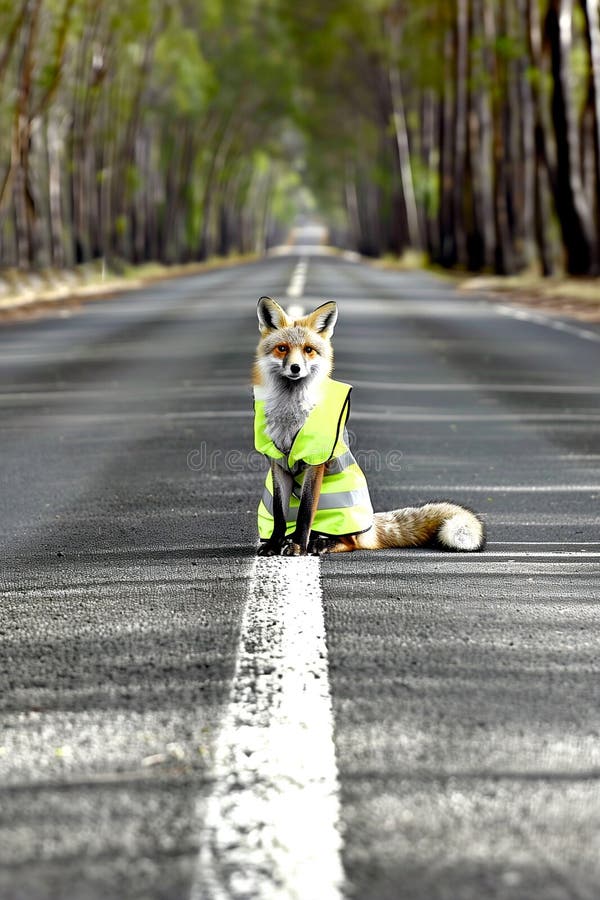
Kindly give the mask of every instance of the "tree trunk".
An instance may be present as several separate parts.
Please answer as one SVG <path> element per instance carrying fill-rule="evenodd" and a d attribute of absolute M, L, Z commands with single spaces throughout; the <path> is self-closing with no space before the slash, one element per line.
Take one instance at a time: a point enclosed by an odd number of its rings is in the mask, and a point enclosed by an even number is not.
<path fill-rule="evenodd" d="M 496 238 L 495 257 L 495 270 L 502 274 L 507 274 L 513 270 L 513 258 L 507 198 L 508 189 L 507 180 L 506 109 L 505 93 L 506 87 L 506 74 L 498 56 L 490 50 L 489 57 L 490 66 L 489 71 L 495 88 L 492 101 L 494 177 L 494 221 Z M 484 33 L 486 44 L 490 49 L 495 46 L 497 38 L 497 31 L 493 0 L 484 0 Z"/>
<path fill-rule="evenodd" d="M 473 66 L 475 79 L 480 82 L 473 101 L 474 114 L 471 118 L 470 141 L 470 151 L 474 175 L 474 204 L 475 222 L 480 248 L 479 266 L 491 271 L 494 267 L 496 238 L 494 208 L 493 133 L 492 109 L 490 95 L 490 79 L 493 63 L 493 50 L 484 43 L 482 48 L 473 47 Z M 480 34 L 484 32 L 484 9 L 482 0 L 473 0 L 473 12 L 474 32 Z"/>
<path fill-rule="evenodd" d="M 465 202 L 466 194 L 469 189 L 467 167 L 467 155 L 468 87 L 467 83 L 468 73 L 469 4 L 467 0 L 457 0 L 455 64 L 456 94 L 453 173 L 453 222 L 457 262 L 465 268 L 468 264 L 467 241 L 465 219 Z"/>
<path fill-rule="evenodd" d="M 22 50 L 18 78 L 18 89 L 12 147 L 13 158 L 11 164 L 14 174 L 13 197 L 15 212 L 17 247 L 17 263 L 20 268 L 28 268 L 33 264 L 35 255 L 35 205 L 30 182 L 29 164 L 31 144 L 31 99 L 34 59 L 33 54 L 37 36 L 41 0 L 30 0 L 26 14 L 27 28 L 23 31 Z"/>
<path fill-rule="evenodd" d="M 198 256 L 201 260 L 209 257 L 213 251 L 213 236 L 212 231 L 214 211 L 214 202 L 217 190 L 218 181 L 223 164 L 234 136 L 233 115 L 228 118 L 221 132 L 217 145 L 212 153 L 206 178 L 204 196 L 202 207 L 202 222 L 200 238 L 198 249 Z"/>
<path fill-rule="evenodd" d="M 448 27 L 444 43 L 444 84 L 442 106 L 440 144 L 440 218 L 439 261 L 442 265 L 450 267 L 456 263 L 456 249 L 453 210 L 454 137 L 455 120 L 454 71 L 454 44 L 452 31 Z"/>
<path fill-rule="evenodd" d="M 530 80 L 528 76 L 528 69 L 533 62 L 525 57 L 520 57 L 517 71 L 521 117 L 521 145 L 523 180 L 522 226 L 523 230 L 523 260 L 528 266 L 534 263 L 536 256 L 535 217 L 535 115 L 534 100 Z M 527 12 L 528 0 L 518 0 L 517 13 L 518 11 L 519 43 L 527 44 Z"/>
<path fill-rule="evenodd" d="M 399 70 L 395 59 L 396 53 L 394 51 L 392 60 L 388 67 L 388 76 L 392 109 L 392 119 L 394 130 L 407 226 L 409 243 L 415 249 L 421 249 L 422 241 L 411 164 L 409 140 L 405 114 L 402 84 Z M 399 40 L 398 30 L 395 25 L 389 23 L 389 28 L 393 50 L 397 51 Z"/>
<path fill-rule="evenodd" d="M 551 194 L 547 169 L 543 162 L 543 153 L 536 140 L 535 200 L 536 224 L 536 239 L 540 261 L 542 269 L 542 274 L 546 277 L 553 275 L 555 270 L 555 248 L 550 236 L 549 225 L 552 219 Z M 539 134 L 536 130 L 536 139 Z"/>
<path fill-rule="evenodd" d="M 581 153 L 578 122 L 573 100 L 573 80 L 571 68 L 573 0 L 550 0 L 546 21 L 546 32 L 550 47 L 553 78 L 552 110 L 557 156 L 557 177 L 555 183 L 555 203 L 560 223 L 569 274 L 582 275 L 593 273 L 596 266 L 596 236 L 589 204 L 584 194 L 581 173 Z"/>
<path fill-rule="evenodd" d="M 9 31 L 8 32 L 0 58 L 0 85 L 8 67 L 11 59 L 14 48 L 17 44 L 20 33 L 27 16 L 31 12 L 30 4 L 30 0 L 23 0 L 21 6 Z"/>
<path fill-rule="evenodd" d="M 542 31 L 538 0 L 526 0 L 527 41 L 529 53 L 534 69 L 534 78 L 530 80 L 534 117 L 535 179 L 535 231 L 538 253 L 544 276 L 553 275 L 555 267 L 555 250 L 549 229 L 553 214 L 551 198 L 556 180 L 556 157 L 548 109 L 540 87 L 540 79 L 546 71 L 545 62 L 542 50 Z"/>
<path fill-rule="evenodd" d="M 351 245 L 353 249 L 357 248 L 360 242 L 360 223 L 357 192 L 356 185 L 356 172 L 355 167 L 352 172 L 349 161 L 345 168 L 344 193 L 344 198 L 348 223 Z"/>
<path fill-rule="evenodd" d="M 596 239 L 600 230 L 600 67 L 600 17 L 599 0 L 580 0 L 584 11 L 586 26 L 586 36 L 590 61 L 589 107 L 591 115 L 592 141 L 593 159 L 591 165 L 592 186 L 590 191 L 586 191 L 587 196 L 594 198 L 592 213 L 595 219 Z M 598 268 L 598 258 L 594 260 Z M 596 252 L 599 252 L 596 244 Z"/>
<path fill-rule="evenodd" d="M 50 247 L 50 258 L 52 266 L 60 269 L 65 266 L 65 258 L 63 240 L 64 227 L 63 223 L 61 193 L 61 138 L 58 124 L 47 114 L 45 126 L 46 152 L 47 156 L 49 225 Z"/>
<path fill-rule="evenodd" d="M 90 229 L 90 210 L 91 195 L 97 191 L 96 172 L 89 173 L 89 148 L 93 152 L 93 127 L 95 119 L 95 89 L 103 77 L 106 46 L 101 37 L 102 12 L 100 0 L 89 0 L 84 31 L 77 49 L 74 78 L 80 90 L 73 92 L 71 110 L 71 130 L 68 142 L 69 201 L 72 230 L 72 259 L 77 264 L 88 261 L 92 255 L 92 235 Z M 95 55 L 100 55 L 102 63 L 95 64 Z M 113 100 L 112 91 L 108 97 Z"/>
<path fill-rule="evenodd" d="M 422 99 L 422 111 L 421 115 L 422 135 L 421 143 L 423 168 L 428 175 L 428 180 L 423 213 L 425 238 L 425 246 L 430 257 L 434 258 L 439 255 L 438 233 L 436 226 L 436 215 L 435 206 L 437 199 L 434 195 L 432 176 L 439 164 L 439 104 L 434 90 L 425 90 Z"/>
<path fill-rule="evenodd" d="M 7 34 L 0 60 L 0 89 L 2 86 L 4 77 L 9 65 L 14 49 L 18 45 L 21 32 L 28 15 L 31 11 L 31 5 L 30 0 L 24 0 L 11 28 Z M 4 174 L 0 182 L 0 212 L 9 200 L 19 153 L 18 147 L 19 129 L 19 115 L 16 111 L 12 129 L 10 158 Z"/>

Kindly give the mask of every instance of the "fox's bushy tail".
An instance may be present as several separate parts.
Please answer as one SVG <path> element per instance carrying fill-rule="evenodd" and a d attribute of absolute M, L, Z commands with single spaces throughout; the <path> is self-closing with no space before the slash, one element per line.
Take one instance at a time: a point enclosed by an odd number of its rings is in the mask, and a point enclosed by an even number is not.
<path fill-rule="evenodd" d="M 354 537 L 356 549 L 387 549 L 405 547 L 435 546 L 452 551 L 472 552 L 482 550 L 485 544 L 485 530 L 483 524 L 476 514 L 464 507 L 450 502 L 431 502 L 418 507 L 409 507 L 375 514 L 372 529 Z"/>

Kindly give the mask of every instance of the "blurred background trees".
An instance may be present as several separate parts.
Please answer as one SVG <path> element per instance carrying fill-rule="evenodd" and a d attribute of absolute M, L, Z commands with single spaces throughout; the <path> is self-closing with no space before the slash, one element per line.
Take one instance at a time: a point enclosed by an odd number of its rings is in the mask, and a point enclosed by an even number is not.
<path fill-rule="evenodd" d="M 597 275 L 600 261 L 600 21 L 598 0 L 341 0 L 332 5 L 315 0 L 65 0 L 0 0 L 0 264 L 22 268 L 63 267 L 94 259 L 176 262 L 257 250 L 283 238 L 295 214 L 315 204 L 337 240 L 373 256 L 416 249 L 445 266 L 510 273 L 536 265 L 547 275 L 563 265 L 570 274 Z"/>
<path fill-rule="evenodd" d="M 281 36 L 281 23 L 269 4 L 236 0 L 31 0 L 0 0 L 0 261 L 21 267 L 42 265 L 64 266 L 96 258 L 174 262 L 204 258 L 209 254 L 263 250 L 273 212 L 286 219 L 285 199 L 295 185 L 289 154 L 282 141 L 282 126 L 292 106 L 293 69 L 288 66 Z"/>

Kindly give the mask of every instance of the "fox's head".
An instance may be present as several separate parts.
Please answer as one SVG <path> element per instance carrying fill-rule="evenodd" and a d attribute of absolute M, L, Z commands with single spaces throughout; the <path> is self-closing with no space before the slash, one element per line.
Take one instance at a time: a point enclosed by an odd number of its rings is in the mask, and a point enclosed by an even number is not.
<path fill-rule="evenodd" d="M 333 363 L 333 352 L 331 340 L 338 313 L 336 303 L 332 301 L 324 303 L 308 315 L 297 319 L 290 317 L 278 303 L 269 297 L 260 297 L 257 309 L 261 338 L 257 350 L 255 370 L 256 381 L 264 385 L 273 384 L 274 380 L 291 385 L 295 383 L 306 386 L 328 376 L 331 372 Z"/>

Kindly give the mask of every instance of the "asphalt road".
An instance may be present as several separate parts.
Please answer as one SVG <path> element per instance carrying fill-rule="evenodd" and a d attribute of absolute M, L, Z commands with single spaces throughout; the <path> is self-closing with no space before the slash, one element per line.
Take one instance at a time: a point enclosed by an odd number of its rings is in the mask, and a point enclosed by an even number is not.
<path fill-rule="evenodd" d="M 413 551 L 343 554 L 320 563 L 339 794 L 345 895 L 356 900 L 595 900 L 600 894 L 600 528 L 600 328 L 553 320 L 532 321 L 485 298 L 462 295 L 428 274 L 387 272 L 346 260 L 309 255 L 302 305 L 337 299 L 341 310 L 335 338 L 337 377 L 354 385 L 351 427 L 377 510 L 448 497 L 470 505 L 484 514 L 490 543 L 480 556 Z M 164 283 L 45 319 L 0 325 L 0 551 L 0 898 L 6 900 L 186 900 L 197 890 L 205 800 L 215 789 L 215 751 L 230 692 L 254 555 L 256 506 L 263 476 L 253 455 L 249 372 L 257 336 L 255 302 L 262 293 L 284 300 L 298 258 L 290 255 Z M 314 889 L 297 900 L 323 900 Z M 281 886 L 273 900 L 294 895 Z"/>

